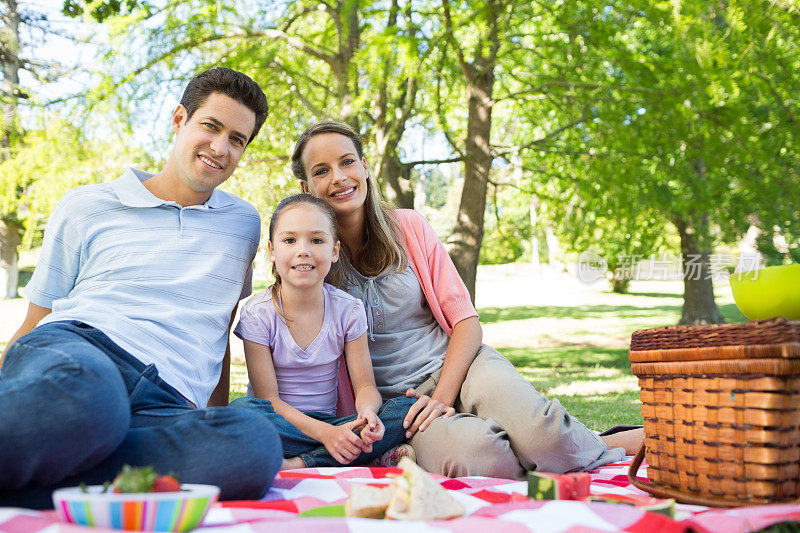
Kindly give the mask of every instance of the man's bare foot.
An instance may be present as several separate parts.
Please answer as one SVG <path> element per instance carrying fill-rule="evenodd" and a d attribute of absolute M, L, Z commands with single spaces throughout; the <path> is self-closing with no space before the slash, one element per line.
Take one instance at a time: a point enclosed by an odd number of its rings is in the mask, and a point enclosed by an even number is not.
<path fill-rule="evenodd" d="M 623 447 L 625 450 L 627 455 L 635 455 L 639 450 L 644 440 L 645 434 L 643 428 L 638 428 L 627 431 L 624 431 L 601 437 L 609 448 Z"/>
<path fill-rule="evenodd" d="M 292 457 L 294 458 L 284 459 L 282 465 L 280 469 L 281 471 L 286 470 L 302 468 L 306 468 L 304 461 L 299 457 Z"/>

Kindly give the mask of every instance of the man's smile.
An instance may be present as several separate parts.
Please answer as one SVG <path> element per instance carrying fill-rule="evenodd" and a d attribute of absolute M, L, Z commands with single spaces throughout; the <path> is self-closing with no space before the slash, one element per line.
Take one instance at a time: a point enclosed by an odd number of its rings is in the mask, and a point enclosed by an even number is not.
<path fill-rule="evenodd" d="M 216 170 L 220 170 L 224 167 L 221 164 L 210 158 L 204 155 L 198 155 L 198 158 L 206 165 Z"/>

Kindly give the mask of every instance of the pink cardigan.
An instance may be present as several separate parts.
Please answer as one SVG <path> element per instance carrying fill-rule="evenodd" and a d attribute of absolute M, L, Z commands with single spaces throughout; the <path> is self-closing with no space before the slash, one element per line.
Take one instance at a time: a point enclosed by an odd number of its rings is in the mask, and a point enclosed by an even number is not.
<path fill-rule="evenodd" d="M 426 219 L 416 211 L 407 209 L 398 209 L 393 212 L 400 225 L 402 236 L 410 265 L 418 280 L 434 317 L 449 337 L 452 333 L 453 328 L 457 323 L 467 318 L 479 316 L 471 302 L 468 291 L 443 245 Z M 346 416 L 355 413 L 354 395 L 343 355 L 339 363 L 337 416 Z"/>

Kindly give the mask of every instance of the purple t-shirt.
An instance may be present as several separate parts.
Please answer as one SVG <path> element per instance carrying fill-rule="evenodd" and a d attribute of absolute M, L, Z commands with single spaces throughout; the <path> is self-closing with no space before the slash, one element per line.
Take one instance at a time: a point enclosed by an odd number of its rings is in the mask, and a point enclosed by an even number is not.
<path fill-rule="evenodd" d="M 283 319 L 276 313 L 270 290 L 266 290 L 252 297 L 243 307 L 234 333 L 241 339 L 261 344 L 270 348 L 278 385 L 279 396 L 285 402 L 303 412 L 314 411 L 335 414 L 337 403 L 337 381 L 339 356 L 343 353 L 344 343 L 357 339 L 367 331 L 366 315 L 361 301 L 330 285 L 323 284 L 325 309 L 322 327 L 316 337 L 304 351 L 297 345 Z"/>

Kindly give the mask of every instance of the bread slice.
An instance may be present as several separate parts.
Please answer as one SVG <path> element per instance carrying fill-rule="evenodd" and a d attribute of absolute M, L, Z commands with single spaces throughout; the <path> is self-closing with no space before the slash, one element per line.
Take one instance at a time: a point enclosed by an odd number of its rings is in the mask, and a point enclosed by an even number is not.
<path fill-rule="evenodd" d="M 352 485 L 350 495 L 345 504 L 345 516 L 354 517 L 379 519 L 383 519 L 391 498 L 395 491 L 394 485 L 390 485 L 385 487 L 377 487 L 366 485 Z"/>
<path fill-rule="evenodd" d="M 398 520 L 427 520 L 455 518 L 464 514 L 464 508 L 433 478 L 423 469 L 405 456 L 398 465 L 404 471 L 395 480 L 396 489 L 385 512 L 386 518 Z"/>

